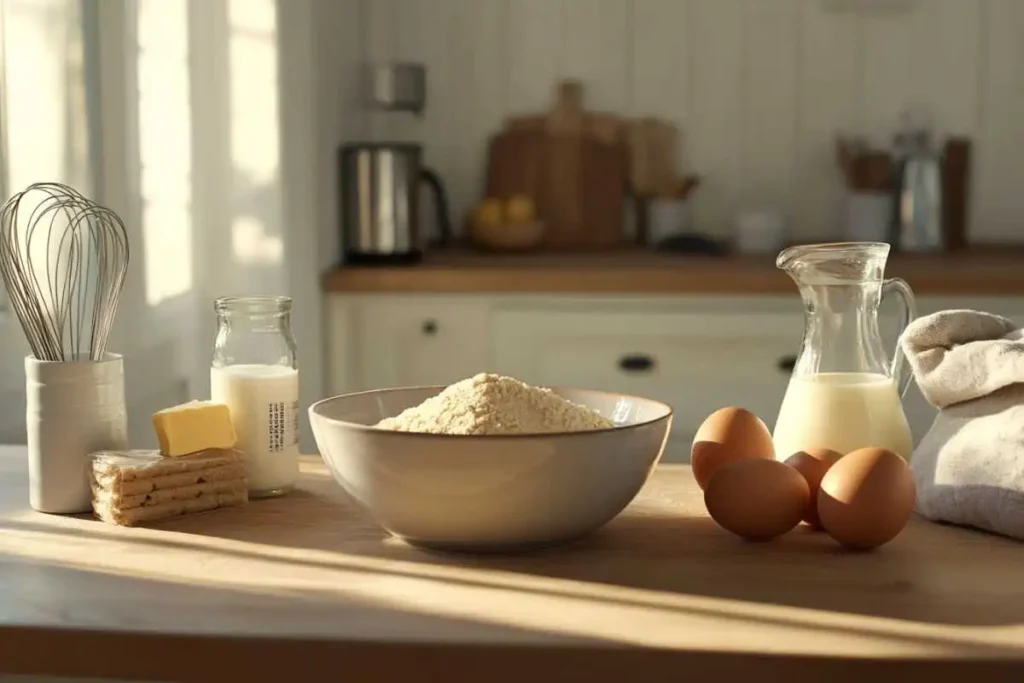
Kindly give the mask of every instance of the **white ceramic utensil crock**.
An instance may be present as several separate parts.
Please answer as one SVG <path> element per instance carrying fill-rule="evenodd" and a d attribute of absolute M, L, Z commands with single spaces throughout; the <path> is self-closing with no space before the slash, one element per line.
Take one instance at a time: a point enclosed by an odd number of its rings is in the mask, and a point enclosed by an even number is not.
<path fill-rule="evenodd" d="M 26 383 L 26 419 L 29 465 L 29 497 L 32 508 L 41 512 L 63 514 L 83 513 L 91 511 L 91 494 L 87 466 L 89 453 L 104 449 L 121 450 L 128 447 L 123 368 L 123 357 L 108 353 L 104 361 L 62 362 L 42 361 L 30 356 L 25 359 Z"/>

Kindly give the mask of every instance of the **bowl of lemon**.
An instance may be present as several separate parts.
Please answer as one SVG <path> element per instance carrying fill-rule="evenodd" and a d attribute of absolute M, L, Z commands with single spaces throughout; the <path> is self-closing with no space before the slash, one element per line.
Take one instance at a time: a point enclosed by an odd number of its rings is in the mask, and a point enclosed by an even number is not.
<path fill-rule="evenodd" d="M 534 249 L 542 245 L 545 234 L 545 224 L 537 218 L 534 200 L 526 195 L 515 195 L 507 198 L 493 197 L 484 198 L 475 208 L 470 217 L 468 234 L 473 244 L 478 248 L 496 251 L 526 251 Z"/>

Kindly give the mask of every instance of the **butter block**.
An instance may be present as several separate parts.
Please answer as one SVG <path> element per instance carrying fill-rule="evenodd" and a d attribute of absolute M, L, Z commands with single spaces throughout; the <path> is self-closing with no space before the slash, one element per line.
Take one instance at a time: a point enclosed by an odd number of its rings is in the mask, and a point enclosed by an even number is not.
<path fill-rule="evenodd" d="M 237 437 L 231 418 L 230 410 L 227 405 L 206 401 L 193 401 L 159 411 L 153 415 L 153 425 L 159 442 L 161 455 L 175 457 L 212 449 L 230 449 L 234 447 Z"/>

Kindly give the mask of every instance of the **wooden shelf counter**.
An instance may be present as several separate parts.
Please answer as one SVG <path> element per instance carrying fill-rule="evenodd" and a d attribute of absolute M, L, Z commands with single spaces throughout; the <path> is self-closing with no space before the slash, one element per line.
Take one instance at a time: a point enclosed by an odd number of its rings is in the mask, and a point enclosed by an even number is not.
<path fill-rule="evenodd" d="M 407 266 L 343 267 L 324 274 L 323 287 L 328 293 L 514 293 L 681 295 L 729 294 L 734 295 L 785 294 L 796 292 L 793 282 L 775 266 L 771 256 L 692 256 L 633 250 L 606 253 L 497 255 L 468 251 L 441 251 L 428 253 L 421 264 Z M 1003 296 L 1024 295 L 1024 252 L 1015 249 L 989 250 L 951 254 L 892 254 L 886 269 L 886 276 L 906 279 L 918 295 L 980 295 Z"/>

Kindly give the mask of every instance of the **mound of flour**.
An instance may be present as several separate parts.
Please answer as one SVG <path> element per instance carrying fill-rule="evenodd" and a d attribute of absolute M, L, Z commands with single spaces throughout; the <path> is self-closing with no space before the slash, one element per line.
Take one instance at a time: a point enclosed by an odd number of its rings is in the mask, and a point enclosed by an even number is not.
<path fill-rule="evenodd" d="M 612 427 L 614 423 L 586 407 L 571 402 L 544 388 L 533 387 L 513 378 L 492 374 L 482 373 L 452 385 L 415 407 L 408 408 L 397 416 L 381 420 L 375 427 L 397 431 L 446 434 L 477 435 L 544 433 L 588 430 Z"/>

